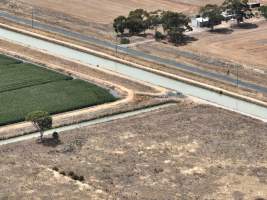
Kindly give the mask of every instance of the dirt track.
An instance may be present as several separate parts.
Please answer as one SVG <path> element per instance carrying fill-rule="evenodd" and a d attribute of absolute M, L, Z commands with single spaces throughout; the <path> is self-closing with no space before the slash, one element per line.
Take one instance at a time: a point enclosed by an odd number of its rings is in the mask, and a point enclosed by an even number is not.
<path fill-rule="evenodd" d="M 68 134 L 61 135 L 61 145 L 56 145 L 48 138 L 43 146 L 34 141 L 11 145 L 7 147 L 0 147 L 0 161 L 1 165 L 0 176 L 0 197 L 15 199 L 100 199 L 145 199 L 149 200 L 182 199 L 214 199 L 218 200 L 233 199 L 246 199 L 267 198 L 267 170 L 266 166 L 267 154 L 267 128 L 266 124 L 220 109 L 208 106 L 183 103 L 183 104 L 140 116 L 68 132 Z M 67 175 L 71 171 L 79 175 L 83 175 L 85 179 L 84 183 L 77 182 L 52 170 L 53 167 L 58 167 L 60 172 L 64 171 Z"/>

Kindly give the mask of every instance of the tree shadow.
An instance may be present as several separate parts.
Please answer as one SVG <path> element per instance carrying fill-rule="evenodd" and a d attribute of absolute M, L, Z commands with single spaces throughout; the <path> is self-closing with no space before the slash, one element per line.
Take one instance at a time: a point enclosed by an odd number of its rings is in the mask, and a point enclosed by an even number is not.
<path fill-rule="evenodd" d="M 257 24 L 249 23 L 242 23 L 238 24 L 235 24 L 231 26 L 231 28 L 238 29 L 254 29 L 258 28 L 258 25 Z"/>
<path fill-rule="evenodd" d="M 229 34 L 233 33 L 233 29 L 225 28 L 216 28 L 218 29 L 211 30 L 208 32 L 215 34 Z"/>
<path fill-rule="evenodd" d="M 45 146 L 52 147 L 56 147 L 61 144 L 63 143 L 59 140 L 52 138 L 43 138 L 43 140 L 41 144 Z"/>
<path fill-rule="evenodd" d="M 117 35 L 118 38 L 122 38 L 127 37 L 129 38 L 135 36 L 140 37 L 144 37 L 144 38 L 148 36 L 150 34 L 148 33 L 125 33 Z"/>
<path fill-rule="evenodd" d="M 177 46 L 184 46 L 193 42 L 197 41 L 198 39 L 194 37 L 190 36 L 186 36 L 188 35 L 184 36 L 183 40 L 176 44 L 174 45 Z"/>

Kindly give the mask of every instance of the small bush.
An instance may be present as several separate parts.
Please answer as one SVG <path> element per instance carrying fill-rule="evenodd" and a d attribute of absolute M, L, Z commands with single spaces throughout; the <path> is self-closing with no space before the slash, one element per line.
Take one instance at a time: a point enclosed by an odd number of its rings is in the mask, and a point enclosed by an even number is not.
<path fill-rule="evenodd" d="M 59 139 L 59 134 L 57 132 L 53 132 L 52 136 L 54 140 L 58 141 Z"/>
<path fill-rule="evenodd" d="M 72 176 L 72 179 L 76 180 L 80 180 L 80 176 L 79 176 L 75 174 Z"/>
<path fill-rule="evenodd" d="M 85 176 L 80 176 L 79 179 L 81 182 L 85 180 L 84 177 Z"/>
<path fill-rule="evenodd" d="M 76 174 L 72 171 L 71 171 L 67 174 L 71 177 L 72 177 Z"/>
<path fill-rule="evenodd" d="M 130 44 L 130 40 L 127 38 L 121 38 L 120 43 L 123 44 Z"/>
<path fill-rule="evenodd" d="M 66 175 L 65 171 L 61 171 L 60 174 L 64 176 Z"/>
<path fill-rule="evenodd" d="M 155 36 L 154 36 L 157 41 L 164 39 L 164 36 L 161 32 L 157 31 L 155 32 Z"/>
<path fill-rule="evenodd" d="M 59 171 L 58 167 L 53 167 L 52 170 L 57 171 Z"/>

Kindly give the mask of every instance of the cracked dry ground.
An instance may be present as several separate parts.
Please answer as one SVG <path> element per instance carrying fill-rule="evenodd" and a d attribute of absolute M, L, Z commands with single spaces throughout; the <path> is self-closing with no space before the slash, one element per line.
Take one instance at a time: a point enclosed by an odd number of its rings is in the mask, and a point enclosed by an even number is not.
<path fill-rule="evenodd" d="M 0 147 L 0 199 L 65 199 L 154 199 L 158 200 L 175 199 L 248 199 L 267 198 L 267 124 L 220 109 L 206 105 L 199 105 L 188 103 L 182 103 L 170 107 L 134 117 L 71 131 L 61 134 L 61 144 L 53 146 L 49 142 L 43 145 L 37 144 L 34 140 Z M 52 168 L 58 167 L 60 172 L 64 171 L 67 175 L 71 170 L 76 174 L 84 176 L 85 180 L 81 182 L 73 180 L 67 176 L 63 176 Z"/>

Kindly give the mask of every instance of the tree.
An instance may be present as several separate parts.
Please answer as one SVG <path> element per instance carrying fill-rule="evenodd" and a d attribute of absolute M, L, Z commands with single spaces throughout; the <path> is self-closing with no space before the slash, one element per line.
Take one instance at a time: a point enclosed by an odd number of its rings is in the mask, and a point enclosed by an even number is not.
<path fill-rule="evenodd" d="M 157 11 L 153 11 L 149 13 L 148 14 L 147 22 L 149 30 L 150 29 L 155 29 L 155 32 L 157 32 L 157 28 L 160 26 L 162 21 L 161 18 L 162 11 L 160 10 L 155 10 Z"/>
<path fill-rule="evenodd" d="M 238 26 L 240 23 L 244 21 L 244 18 L 249 18 L 253 16 L 252 10 L 250 9 L 248 4 L 248 0 L 225 0 L 223 4 L 223 9 L 229 14 L 234 15 L 234 16 L 237 21 Z"/>
<path fill-rule="evenodd" d="M 164 12 L 162 16 L 162 25 L 165 33 L 166 31 L 170 41 L 176 44 L 182 43 L 183 42 L 185 37 L 184 32 L 188 30 L 192 30 L 193 29 L 189 26 L 189 22 L 190 20 L 188 17 L 181 13 L 172 12 L 170 11 L 166 11 L 168 12 Z"/>
<path fill-rule="evenodd" d="M 135 9 L 137 10 L 130 11 L 129 16 L 130 17 L 134 17 L 132 16 L 139 18 L 143 20 L 146 18 L 148 18 L 149 14 L 146 10 L 142 9 Z"/>
<path fill-rule="evenodd" d="M 175 44 L 175 45 L 183 43 L 185 36 L 183 33 L 185 31 L 181 30 L 183 29 L 175 28 L 176 27 L 172 28 L 169 30 L 168 31 L 169 41 Z"/>
<path fill-rule="evenodd" d="M 182 32 L 185 32 L 187 30 L 192 30 L 192 29 L 189 25 L 190 20 L 189 17 L 188 17 L 182 13 L 173 12 L 171 11 L 166 11 L 168 12 L 163 12 L 162 17 L 162 25 L 165 32 L 168 31 L 176 29 L 182 30 Z"/>
<path fill-rule="evenodd" d="M 148 24 L 147 20 L 149 16 L 148 12 L 142 9 L 137 9 L 135 10 L 130 12 L 128 17 L 126 21 L 126 25 L 128 30 L 129 30 L 129 33 L 133 35 L 136 34 L 140 34 L 142 32 L 146 32 L 144 31 L 148 28 Z"/>
<path fill-rule="evenodd" d="M 265 17 L 267 20 L 267 6 L 262 6 L 261 5 L 260 10 L 264 18 Z"/>
<path fill-rule="evenodd" d="M 128 29 L 130 34 L 132 35 L 139 34 L 145 31 L 146 29 L 146 25 L 144 21 L 142 19 L 135 16 L 131 16 L 127 18 L 127 29 Z"/>
<path fill-rule="evenodd" d="M 123 34 L 126 28 L 126 22 L 127 18 L 123 16 L 118 16 L 120 17 L 115 18 L 113 23 L 113 27 L 116 33 L 118 33 Z"/>
<path fill-rule="evenodd" d="M 49 117 L 49 113 L 42 111 L 36 111 L 29 113 L 26 117 L 26 121 L 30 121 L 37 129 L 40 133 L 40 137 L 41 143 L 43 140 L 43 135 L 44 131 L 51 128 L 52 126 L 52 119 L 50 115 Z"/>
<path fill-rule="evenodd" d="M 224 18 L 221 13 L 222 13 L 222 9 L 218 5 L 212 4 L 207 4 L 207 5 L 201 8 L 200 11 L 200 15 L 204 18 L 208 18 L 209 20 L 208 27 L 209 27 L 212 29 L 210 30 L 214 30 L 214 26 L 220 24 Z"/>

